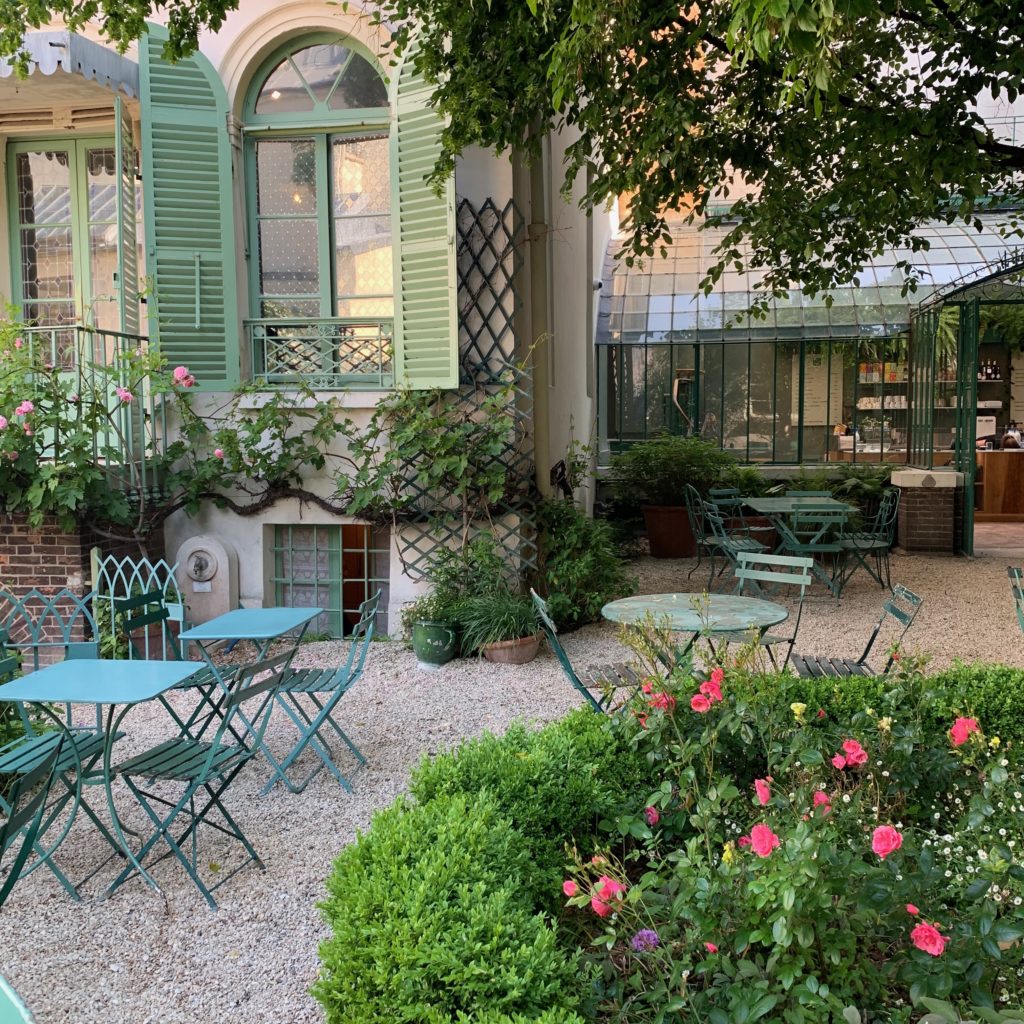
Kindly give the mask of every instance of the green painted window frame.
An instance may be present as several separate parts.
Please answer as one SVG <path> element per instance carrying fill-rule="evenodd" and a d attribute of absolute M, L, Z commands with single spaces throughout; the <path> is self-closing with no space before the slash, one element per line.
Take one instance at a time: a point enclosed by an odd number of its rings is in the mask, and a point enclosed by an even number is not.
<path fill-rule="evenodd" d="M 287 57 L 310 46 L 326 44 L 343 46 L 370 64 L 387 87 L 387 79 L 373 54 L 357 40 L 346 36 L 320 32 L 293 38 L 270 54 L 253 74 L 243 109 L 243 164 L 245 193 L 246 253 L 250 321 L 264 320 L 259 258 L 259 222 L 267 216 L 258 213 L 257 145 L 261 141 L 311 140 L 314 145 L 316 210 L 317 236 L 319 292 L 278 298 L 319 302 L 318 320 L 338 319 L 337 303 L 348 296 L 337 294 L 334 243 L 335 222 L 331 192 L 331 145 L 337 140 L 375 137 L 387 141 L 392 251 L 396 253 L 398 244 L 395 193 L 396 174 L 393 139 L 395 120 L 389 95 L 389 106 L 335 110 L 327 107 L 328 98 L 314 102 L 314 110 L 282 114 L 257 114 L 255 108 L 261 89 L 270 73 Z M 393 387 L 394 373 L 368 375 L 365 381 L 354 375 L 344 380 L 343 387 Z M 393 278 L 391 295 L 362 295 L 358 298 L 390 298 L 395 308 L 397 283 Z M 394 320 L 394 315 L 380 318 L 382 323 Z"/>
<path fill-rule="evenodd" d="M 71 210 L 72 270 L 74 277 L 73 301 L 75 322 L 86 324 L 88 311 L 96 300 L 92 292 L 90 249 L 90 227 L 94 224 L 117 224 L 116 213 L 110 221 L 91 221 L 89 214 L 87 167 L 87 152 L 94 149 L 109 149 L 116 152 L 115 136 L 106 134 L 55 138 L 12 139 L 7 142 L 5 155 L 7 171 L 10 272 L 12 301 L 24 315 L 24 304 L 21 252 L 21 223 L 16 166 L 16 159 L 19 154 L 50 151 L 63 151 L 69 154 L 69 174 L 71 189 Z"/>

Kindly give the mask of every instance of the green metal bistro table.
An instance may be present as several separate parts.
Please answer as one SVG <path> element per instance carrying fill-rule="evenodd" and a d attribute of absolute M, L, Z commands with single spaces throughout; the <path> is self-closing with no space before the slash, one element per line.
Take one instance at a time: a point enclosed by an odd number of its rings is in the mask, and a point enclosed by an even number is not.
<path fill-rule="evenodd" d="M 50 665 L 0 686 L 0 700 L 36 704 L 78 704 L 107 706 L 102 779 L 116 842 L 113 846 L 115 853 L 123 853 L 150 885 L 159 892 L 159 887 L 138 861 L 124 834 L 124 829 L 117 814 L 112 792 L 111 754 L 117 731 L 116 726 L 132 706 L 165 697 L 167 693 L 188 680 L 201 666 L 177 661 L 155 662 L 131 660 L 72 660 Z M 101 827 L 100 831 L 109 844 L 112 836 Z M 118 706 L 123 708 L 120 714 L 115 714 Z M 98 784 L 98 779 L 87 780 Z"/>
<path fill-rule="evenodd" d="M 282 675 L 287 675 L 293 657 L 310 622 L 322 613 L 323 609 L 317 607 L 311 608 L 270 607 L 266 608 L 236 609 L 179 634 L 179 641 L 195 643 L 220 688 L 226 692 L 229 687 L 221 671 L 212 661 L 211 648 L 219 642 L 252 642 L 256 649 L 256 662 L 264 661 L 272 643 L 286 634 L 296 631 L 290 655 L 281 670 Z M 277 776 L 282 773 L 281 764 L 273 757 L 265 740 L 260 745 L 261 751 Z M 239 713 L 247 728 L 252 725 Z"/>
<path fill-rule="evenodd" d="M 742 633 L 755 628 L 761 636 L 771 627 L 785 620 L 789 613 L 784 606 L 762 599 L 735 595 L 692 593 L 666 593 L 635 596 L 614 601 L 602 607 L 602 616 L 610 621 L 626 624 L 637 624 L 650 614 L 657 620 L 667 618 L 672 631 L 690 634 L 690 639 L 676 657 L 686 656 L 701 633 Z"/>

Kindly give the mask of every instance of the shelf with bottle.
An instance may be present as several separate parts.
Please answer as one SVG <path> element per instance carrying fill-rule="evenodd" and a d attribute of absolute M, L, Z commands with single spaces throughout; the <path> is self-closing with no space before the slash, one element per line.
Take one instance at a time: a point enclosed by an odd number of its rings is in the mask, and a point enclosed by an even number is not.
<path fill-rule="evenodd" d="M 907 384 L 909 379 L 907 362 L 903 361 L 879 361 L 877 362 L 862 362 L 858 364 L 858 370 L 857 381 L 858 385 L 896 384 Z"/>

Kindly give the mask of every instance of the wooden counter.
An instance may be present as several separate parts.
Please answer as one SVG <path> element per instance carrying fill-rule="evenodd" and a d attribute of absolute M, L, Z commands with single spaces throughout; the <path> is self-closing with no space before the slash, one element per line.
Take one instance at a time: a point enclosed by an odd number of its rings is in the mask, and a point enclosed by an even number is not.
<path fill-rule="evenodd" d="M 976 456 L 978 470 L 975 483 L 975 497 L 976 519 L 982 521 L 1010 521 L 1024 518 L 1024 450 L 977 451 Z"/>

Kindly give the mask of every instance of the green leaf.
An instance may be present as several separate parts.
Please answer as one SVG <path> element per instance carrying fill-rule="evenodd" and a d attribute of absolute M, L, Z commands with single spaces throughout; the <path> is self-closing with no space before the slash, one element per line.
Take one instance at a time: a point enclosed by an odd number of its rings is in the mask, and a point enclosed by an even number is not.
<path fill-rule="evenodd" d="M 958 1024 L 960 1018 L 958 1014 L 951 1004 L 945 1001 L 929 997 L 922 997 L 920 1003 L 943 1020 L 949 1022 L 949 1024 Z"/>

